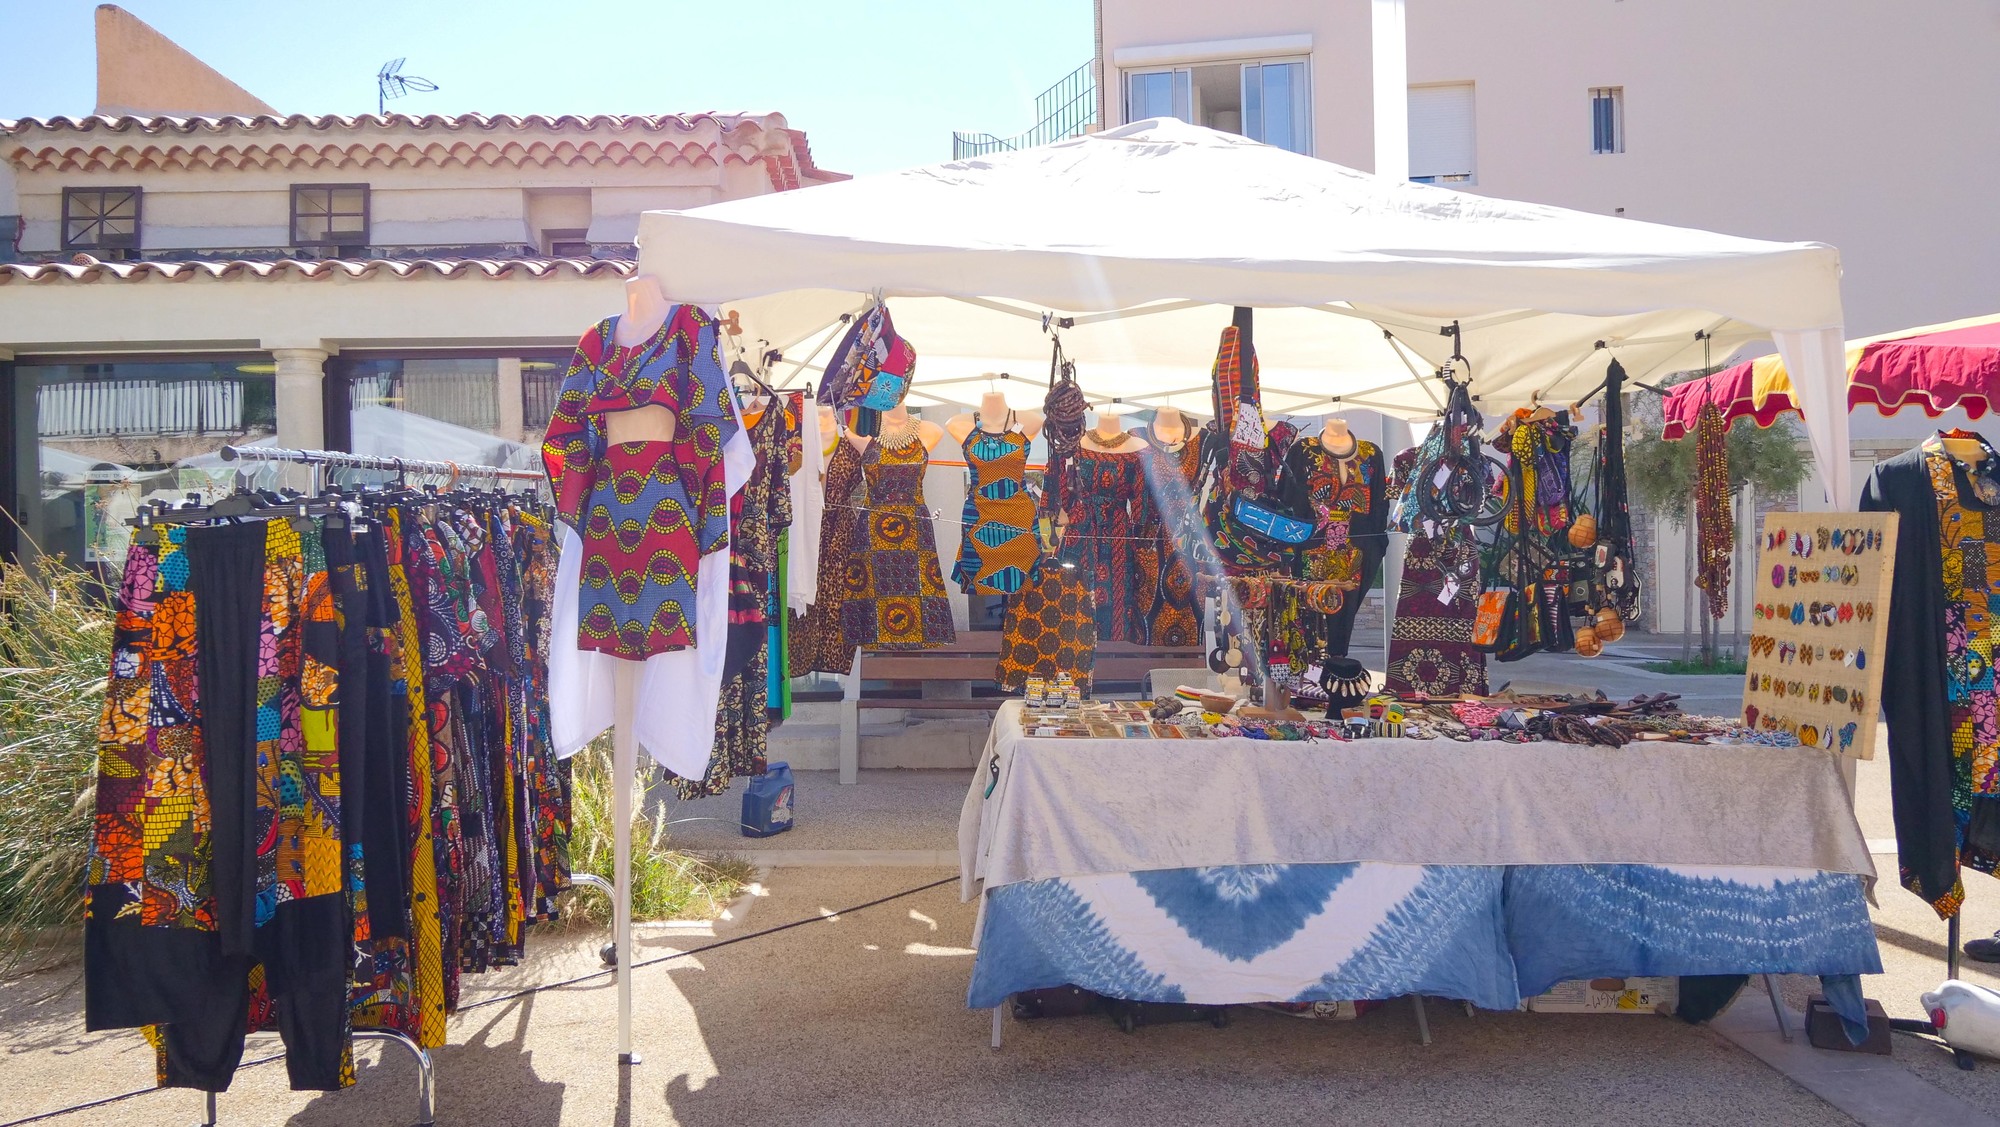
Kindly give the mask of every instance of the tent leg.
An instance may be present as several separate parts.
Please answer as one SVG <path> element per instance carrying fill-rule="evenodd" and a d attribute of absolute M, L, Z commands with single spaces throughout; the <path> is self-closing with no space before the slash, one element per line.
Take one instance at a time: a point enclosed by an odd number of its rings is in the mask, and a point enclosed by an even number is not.
<path fill-rule="evenodd" d="M 205 1115 L 199 1127 L 216 1127 L 218 1114 L 217 1109 L 217 1094 L 213 1092 L 206 1092 L 205 1097 Z"/>
<path fill-rule="evenodd" d="M 1956 980 L 1960 978 L 1961 936 L 1961 913 L 1952 916 L 1948 922 L 1947 955 L 1947 979 Z"/>
<path fill-rule="evenodd" d="M 1766 972 L 1762 977 L 1770 1001 L 1781 1038 L 1788 1044 L 1793 1040 L 1780 994 L 1776 975 Z"/>

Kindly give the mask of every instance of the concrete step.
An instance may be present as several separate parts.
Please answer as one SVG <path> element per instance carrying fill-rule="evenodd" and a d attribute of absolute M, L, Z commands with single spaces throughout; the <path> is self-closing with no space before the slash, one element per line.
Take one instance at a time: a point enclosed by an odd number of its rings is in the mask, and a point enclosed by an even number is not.
<path fill-rule="evenodd" d="M 859 762 L 862 769 L 970 769 L 985 746 L 992 717 L 984 714 L 968 717 L 961 713 L 942 719 L 903 717 L 895 710 L 866 710 L 859 734 Z M 840 732 L 838 723 L 800 723 L 796 715 L 770 734 L 768 757 L 790 763 L 794 770 L 834 770 L 838 768 Z"/>

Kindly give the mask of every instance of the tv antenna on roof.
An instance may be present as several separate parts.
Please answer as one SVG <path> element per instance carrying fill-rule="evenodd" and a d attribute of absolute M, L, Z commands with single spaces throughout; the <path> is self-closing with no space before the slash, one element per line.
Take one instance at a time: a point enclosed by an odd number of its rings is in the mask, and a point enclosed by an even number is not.
<path fill-rule="evenodd" d="M 425 78 L 401 75 L 400 71 L 405 62 L 406 58 L 397 58 L 383 65 L 378 74 L 378 116 L 386 116 L 386 101 L 404 96 L 412 92 L 433 92 L 439 89 L 437 84 Z"/>

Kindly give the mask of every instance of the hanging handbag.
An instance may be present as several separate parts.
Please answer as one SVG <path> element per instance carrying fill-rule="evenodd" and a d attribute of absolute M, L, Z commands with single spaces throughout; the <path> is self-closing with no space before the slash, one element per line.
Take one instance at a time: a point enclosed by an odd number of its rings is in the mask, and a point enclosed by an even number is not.
<path fill-rule="evenodd" d="M 1485 591 L 1478 597 L 1472 638 L 1474 645 L 1488 652 L 1495 652 L 1501 647 L 1504 628 L 1515 611 L 1519 596 L 1514 589 L 1501 587 Z"/>
<path fill-rule="evenodd" d="M 865 436 L 877 434 L 880 413 L 902 404 L 914 375 L 915 355 L 912 345 L 895 333 L 887 305 L 876 301 L 860 314 L 847 331 L 828 366 L 816 401 L 839 410 L 856 410 L 855 432 Z"/>

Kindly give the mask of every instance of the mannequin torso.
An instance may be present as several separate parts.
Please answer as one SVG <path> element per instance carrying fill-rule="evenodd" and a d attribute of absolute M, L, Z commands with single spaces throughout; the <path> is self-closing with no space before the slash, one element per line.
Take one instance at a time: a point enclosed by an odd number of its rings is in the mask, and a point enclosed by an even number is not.
<path fill-rule="evenodd" d="M 944 429 L 936 424 L 912 416 L 907 407 L 899 406 L 882 413 L 879 437 L 892 445 L 901 445 L 900 438 L 908 434 L 911 427 L 915 430 L 914 440 L 930 450 L 944 435 Z M 857 452 L 864 451 L 876 439 L 849 432 L 847 438 Z"/>
<path fill-rule="evenodd" d="M 1010 412 L 1003 394 L 989 391 L 982 396 L 980 410 L 976 413 L 961 413 L 947 420 L 943 429 L 957 443 L 962 445 L 976 427 L 992 434 L 1004 433 Z M 1018 430 L 1031 440 L 1039 433 L 1043 422 L 1042 412 L 1036 410 L 1012 411 L 1012 429 Z"/>
<path fill-rule="evenodd" d="M 620 350 L 644 347 L 662 329 L 671 308 L 655 276 L 642 274 L 625 282 L 626 312 L 619 317 L 613 333 L 613 342 Z M 614 444 L 673 441 L 676 431 L 676 419 L 672 412 L 662 406 L 648 405 L 607 415 L 605 419 L 606 438 Z"/>
<path fill-rule="evenodd" d="M 1084 450 L 1105 453 L 1130 453 L 1146 449 L 1152 444 L 1123 430 L 1120 412 L 1107 408 L 1099 410 L 1097 425 L 1082 436 L 1081 445 Z"/>

